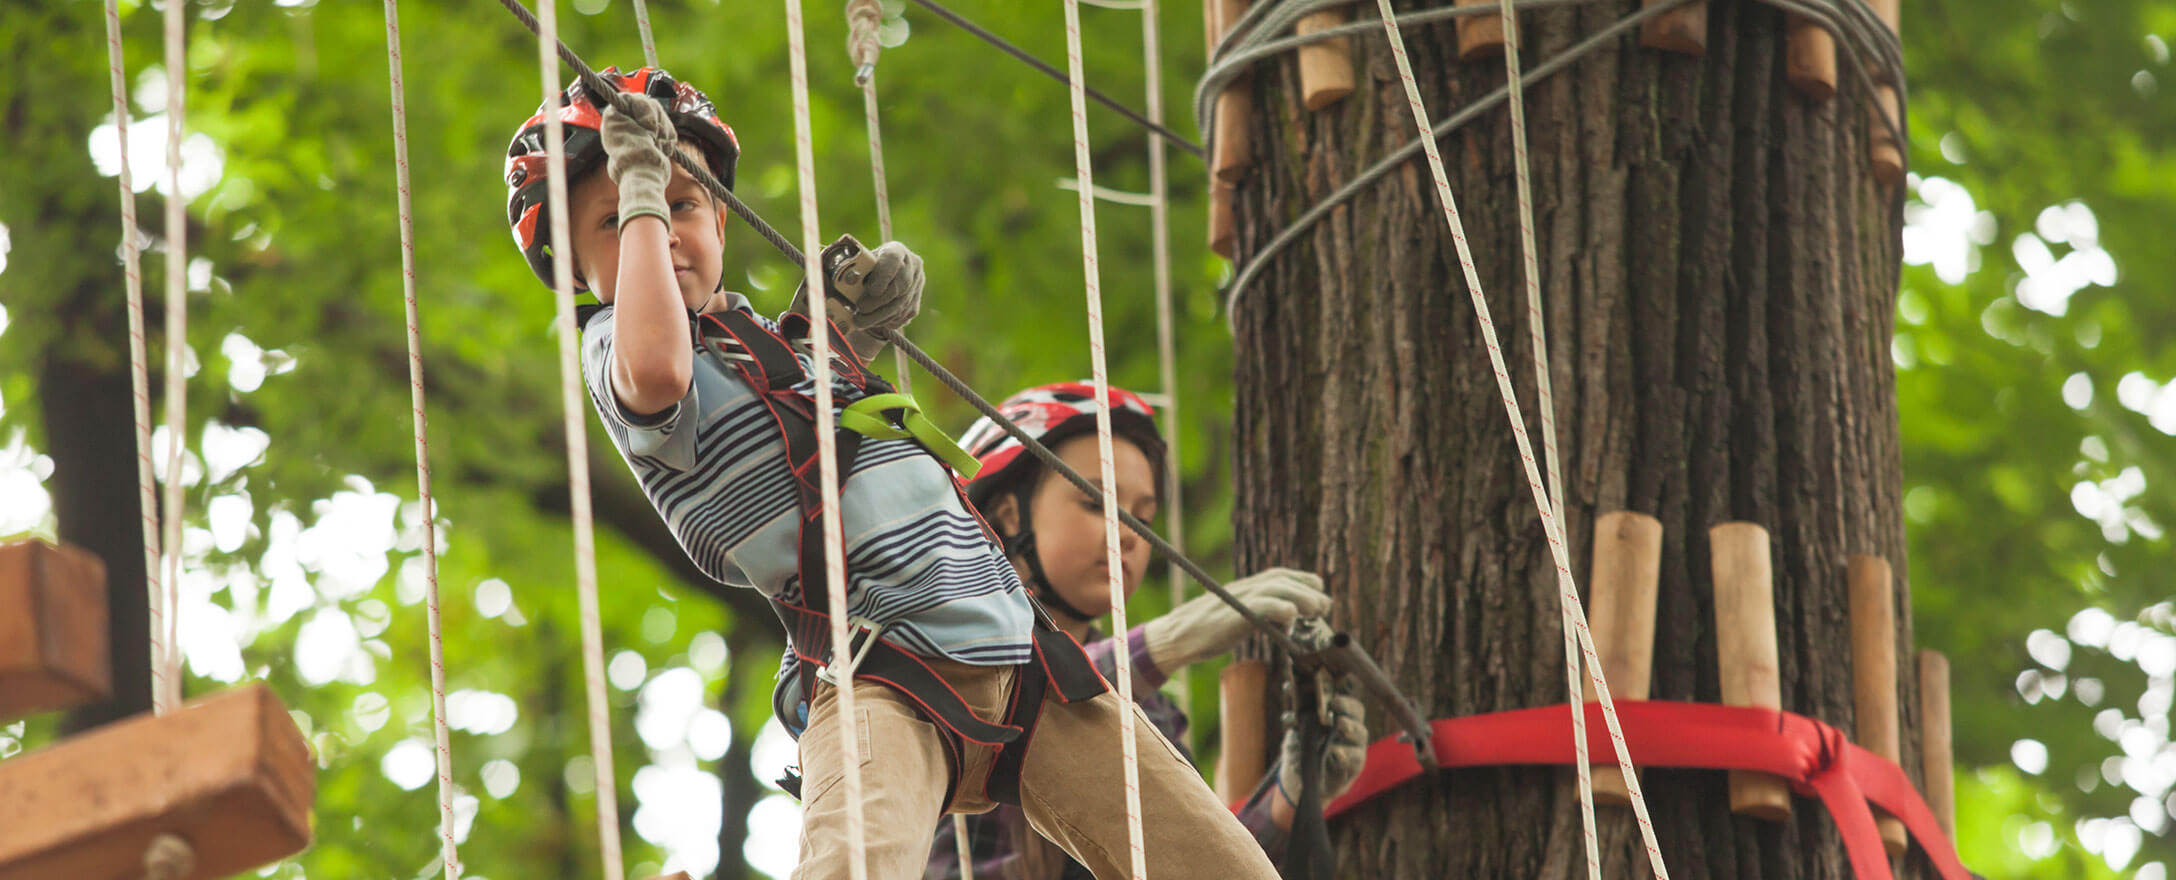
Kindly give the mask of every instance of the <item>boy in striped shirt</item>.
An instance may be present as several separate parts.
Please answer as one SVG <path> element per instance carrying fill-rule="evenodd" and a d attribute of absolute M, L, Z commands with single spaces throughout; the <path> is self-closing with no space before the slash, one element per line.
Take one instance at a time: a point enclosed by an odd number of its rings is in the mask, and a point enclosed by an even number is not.
<path fill-rule="evenodd" d="M 1105 878 L 1126 874 L 1128 835 L 1118 775 L 1119 724 L 1129 716 L 1072 641 L 1043 617 L 934 448 L 915 439 L 913 407 L 864 370 L 853 352 L 875 350 L 875 335 L 905 326 L 919 308 L 921 260 L 896 241 L 875 249 L 832 375 L 835 406 L 875 427 L 840 433 L 840 497 L 849 608 L 825 608 L 812 446 L 813 363 L 801 344 L 812 329 L 800 314 L 764 319 L 738 294 L 721 290 L 724 207 L 667 157 L 679 150 L 731 187 L 739 145 L 705 96 L 657 69 L 604 75 L 623 94 L 610 102 L 570 85 L 556 111 L 566 126 L 573 275 L 602 305 L 582 309 L 584 377 L 593 403 L 619 451 L 691 559 L 712 579 L 763 591 L 788 627 L 790 649 L 773 703 L 802 746 L 804 824 L 797 878 L 848 874 L 839 721 L 826 614 L 847 613 L 859 631 L 852 650 L 864 794 L 866 857 L 870 877 L 917 877 L 938 816 L 1019 802 L 1034 828 Z M 1175 750 L 1142 720 L 1141 795 L 1150 870 L 1165 876 L 1274 877 L 1266 857 Z M 548 104 L 520 129 L 508 151 L 509 221 L 533 269 L 551 279 L 543 133 Z"/>

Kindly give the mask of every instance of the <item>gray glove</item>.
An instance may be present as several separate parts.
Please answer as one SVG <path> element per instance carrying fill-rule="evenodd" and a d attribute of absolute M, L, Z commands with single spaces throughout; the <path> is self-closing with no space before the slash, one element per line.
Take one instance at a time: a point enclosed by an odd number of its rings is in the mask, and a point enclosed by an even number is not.
<path fill-rule="evenodd" d="M 876 262 L 864 279 L 862 291 L 854 305 L 853 328 L 863 333 L 872 334 L 898 330 L 910 322 L 918 313 L 925 281 L 922 258 L 900 243 L 892 240 L 870 251 Z"/>
<path fill-rule="evenodd" d="M 1330 716 L 1322 774 L 1325 803 L 1345 793 L 1359 776 L 1366 759 L 1367 733 L 1364 722 L 1364 705 L 1355 692 L 1357 684 L 1347 677 L 1340 677 L 1332 691 L 1324 695 Z M 1282 744 L 1279 768 L 1279 790 L 1289 803 L 1297 805 L 1303 792 L 1302 762 L 1303 758 L 1299 734 L 1290 713 L 1285 714 L 1287 731 Z"/>
<path fill-rule="evenodd" d="M 1204 594 L 1143 625 L 1145 648 L 1158 669 L 1174 675 L 1185 666 L 1228 652 L 1254 630 L 1249 623 L 1219 597 Z M 1226 585 L 1227 590 L 1254 612 L 1287 627 L 1298 617 L 1320 617 L 1329 611 L 1330 599 L 1322 590 L 1322 579 L 1313 573 L 1283 568 L 1272 568 Z"/>
<path fill-rule="evenodd" d="M 675 148 L 677 133 L 666 112 L 656 100 L 642 94 L 626 94 L 630 112 L 623 113 L 609 103 L 603 113 L 600 138 L 608 159 L 607 172 L 619 189 L 618 219 L 622 226 L 635 217 L 645 215 L 656 216 L 670 226 L 671 219 L 664 191 L 671 176 L 670 154 Z"/>

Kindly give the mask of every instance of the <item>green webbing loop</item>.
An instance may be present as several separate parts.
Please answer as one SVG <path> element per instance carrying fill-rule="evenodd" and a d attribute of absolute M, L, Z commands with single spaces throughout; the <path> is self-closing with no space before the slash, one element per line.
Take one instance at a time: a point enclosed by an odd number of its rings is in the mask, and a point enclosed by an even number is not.
<path fill-rule="evenodd" d="M 913 439 L 964 477 L 970 479 L 979 471 L 980 463 L 922 414 L 919 404 L 910 396 L 898 392 L 866 397 L 843 408 L 838 417 L 839 425 L 869 438 L 882 440 Z"/>

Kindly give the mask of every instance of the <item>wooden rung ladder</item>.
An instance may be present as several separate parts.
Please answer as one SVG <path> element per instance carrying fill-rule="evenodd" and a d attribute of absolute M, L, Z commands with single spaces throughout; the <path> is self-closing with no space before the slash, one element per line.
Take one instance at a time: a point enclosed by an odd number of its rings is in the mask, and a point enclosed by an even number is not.
<path fill-rule="evenodd" d="M 0 763 L 0 880 L 136 880 L 145 876 L 146 852 L 162 836 L 185 843 L 189 868 L 170 880 L 214 880 L 294 855 L 309 845 L 315 786 L 314 757 L 284 705 L 262 684 L 254 684 L 198 700 L 163 716 L 139 715 Z M 95 555 L 34 541 L 0 545 L 0 720 L 107 699 L 112 691 L 104 568 Z"/>

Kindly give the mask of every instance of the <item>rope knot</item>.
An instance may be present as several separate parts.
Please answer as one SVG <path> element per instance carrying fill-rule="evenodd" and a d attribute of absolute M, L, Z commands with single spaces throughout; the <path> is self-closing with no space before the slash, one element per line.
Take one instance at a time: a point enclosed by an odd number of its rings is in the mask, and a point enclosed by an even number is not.
<path fill-rule="evenodd" d="M 857 80 L 864 79 L 872 73 L 881 47 L 879 36 L 883 13 L 880 0 L 848 0 L 845 11 L 849 26 L 847 45 L 849 57 L 857 69 Z"/>

